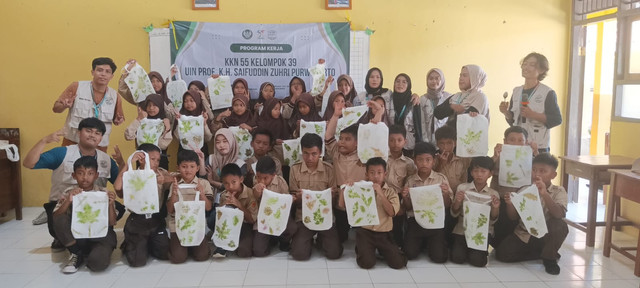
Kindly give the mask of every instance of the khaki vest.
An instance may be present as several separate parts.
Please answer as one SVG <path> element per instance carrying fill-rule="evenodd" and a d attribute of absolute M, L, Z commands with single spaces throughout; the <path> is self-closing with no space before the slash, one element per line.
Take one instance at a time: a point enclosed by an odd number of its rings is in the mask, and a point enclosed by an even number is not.
<path fill-rule="evenodd" d="M 511 110 L 514 115 L 514 125 L 524 128 L 528 133 L 527 140 L 537 143 L 538 149 L 548 148 L 550 140 L 548 128 L 544 123 L 531 119 L 526 119 L 526 123 L 521 123 L 520 110 L 523 90 L 523 86 L 519 86 L 514 89 L 512 96 L 512 102 L 513 102 Z M 544 114 L 546 98 L 551 88 L 541 83 L 540 82 L 533 92 L 533 94 L 529 99 L 528 107 L 535 112 Z"/>
<path fill-rule="evenodd" d="M 92 89 L 90 81 L 79 81 L 78 83 L 77 94 L 72 107 L 71 107 L 66 119 L 65 128 L 65 138 L 77 143 L 79 142 L 78 135 L 78 126 L 81 121 L 86 118 L 95 117 L 94 102 L 91 89 Z M 98 119 L 104 122 L 106 130 L 100 143 L 99 146 L 104 147 L 108 146 L 109 142 L 109 137 L 111 130 L 112 120 L 114 116 L 117 99 L 117 92 L 108 86 L 102 105 L 98 110 Z"/>
<path fill-rule="evenodd" d="M 58 201 L 65 190 L 77 184 L 76 180 L 72 178 L 72 174 L 74 171 L 73 166 L 75 161 L 81 157 L 80 151 L 78 145 L 71 145 L 66 147 L 67 150 L 63 161 L 60 166 L 53 171 L 51 178 L 51 187 L 49 201 Z M 111 160 L 109 155 L 99 150 L 96 149 L 98 166 L 98 178 L 94 184 L 102 187 L 106 187 L 107 182 L 110 177 L 111 165 Z"/>

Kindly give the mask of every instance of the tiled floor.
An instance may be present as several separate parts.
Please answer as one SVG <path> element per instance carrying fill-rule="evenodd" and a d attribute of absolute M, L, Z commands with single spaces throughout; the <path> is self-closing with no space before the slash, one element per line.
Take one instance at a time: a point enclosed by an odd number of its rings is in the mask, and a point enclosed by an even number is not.
<path fill-rule="evenodd" d="M 343 258 L 336 260 L 326 260 L 315 251 L 311 260 L 304 262 L 293 261 L 286 253 L 275 250 L 272 256 L 265 258 L 241 259 L 234 257 L 197 263 L 190 261 L 181 265 L 172 265 L 163 261 L 152 260 L 145 268 L 130 268 L 121 259 L 121 252 L 117 249 L 112 256 L 112 266 L 104 273 L 93 273 L 84 268 L 72 275 L 63 275 L 60 270 L 67 257 L 67 252 L 51 253 L 49 248 L 50 238 L 45 225 L 33 226 L 30 222 L 41 212 L 42 208 L 25 208 L 23 221 L 15 221 L 12 215 L 0 219 L 0 287 L 222 287 L 262 286 L 283 287 L 431 287 L 435 288 L 454 287 L 494 288 L 501 287 L 604 287 L 626 288 L 639 287 L 640 278 L 633 276 L 633 262 L 613 251 L 611 258 L 602 257 L 602 229 L 598 230 L 596 248 L 585 248 L 585 234 L 572 228 L 568 237 L 560 252 L 562 256 L 559 262 L 562 269 L 559 276 L 548 275 L 539 261 L 511 264 L 499 263 L 491 254 L 487 268 L 477 268 L 449 263 L 444 264 L 433 264 L 424 257 L 409 262 L 407 269 L 393 270 L 380 261 L 373 270 L 363 270 L 356 266 L 352 240 L 348 240 Z M 636 245 L 633 238 L 624 234 L 616 234 L 616 239 Z M 118 238 L 122 238 L 121 226 L 118 230 Z"/>

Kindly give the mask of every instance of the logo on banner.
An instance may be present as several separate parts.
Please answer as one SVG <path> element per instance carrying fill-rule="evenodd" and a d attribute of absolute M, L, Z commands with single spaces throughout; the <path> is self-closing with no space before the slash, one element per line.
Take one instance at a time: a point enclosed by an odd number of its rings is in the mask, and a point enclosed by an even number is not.
<path fill-rule="evenodd" d="M 242 33 L 242 37 L 247 40 L 251 39 L 253 35 L 253 32 L 251 30 L 247 29 L 245 29 Z"/>
<path fill-rule="evenodd" d="M 277 32 L 274 30 L 269 30 L 267 34 L 267 38 L 270 40 L 275 40 L 277 37 Z"/>

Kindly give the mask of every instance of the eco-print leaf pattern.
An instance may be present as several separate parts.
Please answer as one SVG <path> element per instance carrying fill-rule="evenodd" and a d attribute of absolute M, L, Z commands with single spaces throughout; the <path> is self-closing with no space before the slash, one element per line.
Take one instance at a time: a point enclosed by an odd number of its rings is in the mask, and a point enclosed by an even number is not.
<path fill-rule="evenodd" d="M 140 103 L 146 99 L 147 95 L 156 93 L 146 72 L 139 64 L 136 63 L 134 67 L 129 72 L 126 78 L 125 77 L 125 82 L 131 92 L 133 98 L 136 103 Z"/>
<path fill-rule="evenodd" d="M 284 165 L 290 166 L 301 161 L 300 148 L 300 138 L 296 139 L 284 140 L 282 144 L 283 151 Z"/>
<path fill-rule="evenodd" d="M 327 189 L 322 191 L 313 191 L 302 189 L 302 212 L 303 224 L 312 231 L 322 231 L 330 229 L 333 221 L 331 201 L 331 189 Z"/>
<path fill-rule="evenodd" d="M 416 222 L 422 227 L 426 229 L 437 229 L 444 228 L 445 212 L 444 205 L 444 201 L 440 184 L 434 184 L 425 186 L 409 188 L 409 193 Z"/>
<path fill-rule="evenodd" d="M 181 79 L 171 81 L 166 84 L 166 92 L 169 99 L 172 105 L 176 109 L 180 109 L 182 106 L 182 98 L 185 92 L 187 92 L 187 85 L 185 81 Z"/>
<path fill-rule="evenodd" d="M 499 173 L 498 177 L 500 186 L 518 188 L 531 184 L 531 176 L 533 152 L 530 146 L 520 146 L 503 144 L 500 156 Z"/>
<path fill-rule="evenodd" d="M 325 69 L 325 64 L 316 64 L 308 69 L 308 70 L 312 77 L 313 83 L 310 93 L 314 96 L 318 95 L 323 91 L 326 80 Z"/>
<path fill-rule="evenodd" d="M 182 115 L 178 120 L 178 136 L 183 149 L 192 150 L 191 146 L 197 149 L 202 148 L 204 143 L 204 118 L 201 116 L 188 116 Z"/>
<path fill-rule="evenodd" d="M 366 105 L 352 107 L 343 108 L 342 117 L 338 119 L 338 123 L 337 124 L 335 137 L 338 139 L 341 131 L 346 128 L 357 123 L 363 115 L 364 116 L 366 112 L 367 114 L 368 108 Z"/>
<path fill-rule="evenodd" d="M 286 228 L 289 218 L 292 202 L 292 196 L 288 194 L 280 194 L 264 188 L 258 212 L 258 219 L 257 228 L 258 232 L 269 235 L 280 236 Z"/>
<path fill-rule="evenodd" d="M 519 225 L 524 227 L 532 236 L 539 238 L 543 237 L 548 232 L 542 204 L 539 194 L 538 188 L 533 184 L 522 189 L 518 192 L 511 192 L 511 198 L 513 203 L 517 203 L 517 207 L 516 211 L 518 212 L 521 221 Z"/>
<path fill-rule="evenodd" d="M 467 244 L 468 247 L 476 250 L 485 251 L 487 250 L 487 244 L 486 239 L 488 239 L 489 227 L 489 217 L 491 208 L 489 204 L 491 200 L 490 196 L 470 191 L 465 191 L 465 199 L 463 203 L 465 214 L 458 217 L 463 217 L 463 222 L 464 232 Z"/>
<path fill-rule="evenodd" d="M 157 146 L 160 138 L 161 137 L 165 127 L 162 119 L 149 119 L 145 118 L 140 121 L 141 123 L 137 130 L 136 138 L 138 145 L 146 143 L 150 143 Z"/>
<path fill-rule="evenodd" d="M 179 201 L 174 203 L 174 211 L 175 226 L 170 226 L 171 231 L 176 233 L 181 245 L 186 247 L 197 246 L 201 244 L 204 239 L 206 231 L 205 206 L 205 202 L 200 199 L 199 193 L 195 189 L 195 184 L 180 184 L 178 187 L 178 191 L 172 191 L 172 193 L 178 193 Z"/>
<path fill-rule="evenodd" d="M 306 134 L 309 133 L 319 135 L 322 139 L 324 143 L 325 138 L 326 124 L 326 122 L 324 121 L 312 121 L 308 122 L 303 120 L 300 120 L 300 130 L 299 132 L 300 138 Z M 325 150 L 325 145 L 322 145 L 321 157 L 322 156 L 324 156 Z M 299 147 L 299 150 L 302 151 L 301 147 Z"/>
<path fill-rule="evenodd" d="M 360 226 L 377 225 L 379 224 L 378 212 L 375 197 L 375 193 L 372 182 L 365 181 L 355 182 L 352 186 L 346 186 L 344 192 L 344 197 L 349 225 L 356 227 Z"/>
<path fill-rule="evenodd" d="M 216 247 L 231 251 L 237 249 L 237 242 L 238 244 L 242 225 L 242 220 L 244 217 L 244 213 L 239 209 L 226 206 L 220 206 L 215 208 L 216 210 L 216 218 L 214 231 L 212 239 Z"/>
<path fill-rule="evenodd" d="M 108 218 L 109 200 L 106 192 L 98 191 L 86 191 L 73 196 L 72 213 L 72 219 L 71 228 L 73 236 L 77 239 L 90 238 L 100 238 L 106 236 L 108 229 Z"/>
<path fill-rule="evenodd" d="M 467 114 L 461 114 L 457 116 L 456 126 L 457 136 L 456 156 L 467 157 L 486 156 L 488 149 L 488 125 L 489 123 L 486 117 L 479 115 L 472 117 Z"/>
<path fill-rule="evenodd" d="M 232 83 L 229 76 L 220 76 L 216 79 L 209 77 L 207 80 L 209 95 L 211 99 L 211 104 L 213 110 L 231 107 L 232 103 L 233 93 L 231 85 Z"/>
<path fill-rule="evenodd" d="M 252 140 L 252 136 L 250 132 L 243 128 L 237 127 L 239 126 L 229 127 L 229 128 L 234 135 L 238 146 L 238 158 L 244 160 L 248 159 L 252 157 L 254 152 L 251 144 Z"/>
<path fill-rule="evenodd" d="M 388 127 L 383 123 L 382 122 L 375 124 L 371 123 L 365 124 L 360 124 L 358 130 L 358 143 L 357 151 L 359 159 L 362 163 L 366 163 L 371 158 L 376 157 L 380 157 L 386 160 L 388 159 L 389 149 L 388 142 L 389 132 Z"/>

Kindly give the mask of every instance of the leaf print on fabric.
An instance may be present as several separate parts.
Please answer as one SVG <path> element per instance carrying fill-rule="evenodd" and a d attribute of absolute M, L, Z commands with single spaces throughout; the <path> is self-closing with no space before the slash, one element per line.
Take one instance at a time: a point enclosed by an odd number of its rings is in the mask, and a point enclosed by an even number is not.
<path fill-rule="evenodd" d="M 282 144 L 283 150 L 284 165 L 290 166 L 301 161 L 300 152 L 300 148 L 299 139 L 292 139 L 290 140 L 284 140 Z"/>
<path fill-rule="evenodd" d="M 328 124 L 324 121 L 309 121 L 300 120 L 299 139 L 303 137 L 307 133 L 319 135 L 324 143 L 325 138 L 326 124 Z M 321 156 L 324 156 L 325 150 L 325 145 L 322 145 Z M 302 152 L 302 149 L 298 143 L 298 150 Z"/>
<path fill-rule="evenodd" d="M 302 194 L 302 210 L 303 224 L 309 229 L 313 231 L 323 231 L 331 228 L 332 224 L 332 208 L 330 203 L 331 199 L 331 189 L 326 189 L 322 191 L 314 191 L 303 189 Z"/>
<path fill-rule="evenodd" d="M 462 220 L 463 221 L 464 233 L 468 248 L 486 252 L 488 246 L 486 245 L 489 233 L 489 217 L 491 209 L 491 197 L 486 194 L 482 194 L 471 191 L 466 191 L 464 203 L 466 215 L 465 213 Z"/>
<path fill-rule="evenodd" d="M 216 79 L 209 77 L 207 80 L 208 89 L 211 100 L 212 110 L 214 110 L 231 107 L 233 95 L 230 78 L 229 76 L 220 76 Z"/>
<path fill-rule="evenodd" d="M 216 247 L 231 251 L 237 250 L 237 244 L 239 240 L 242 225 L 241 225 L 244 214 L 240 209 L 223 206 L 215 207 L 216 211 L 216 220 L 215 227 L 212 239 Z"/>
<path fill-rule="evenodd" d="M 283 233 L 286 228 L 291 208 L 292 200 L 292 196 L 288 194 L 279 194 L 264 188 L 258 212 L 258 222 L 262 225 L 258 225 L 258 232 L 269 235 L 278 236 Z"/>
<path fill-rule="evenodd" d="M 531 176 L 533 152 L 530 146 L 520 146 L 504 144 L 501 151 L 500 156 L 498 180 L 500 186 L 518 188 L 531 184 Z"/>
<path fill-rule="evenodd" d="M 489 123 L 487 118 L 482 115 L 478 115 L 474 117 L 469 116 L 469 114 L 461 114 L 457 116 L 456 124 L 457 138 L 456 155 L 460 157 L 468 157 L 485 156 L 488 151 L 488 137 L 487 133 Z"/>
<path fill-rule="evenodd" d="M 440 184 L 434 184 L 425 186 L 409 188 L 409 193 L 412 203 L 414 216 L 416 221 L 422 228 L 429 229 L 440 229 L 444 227 L 445 212 L 444 205 L 444 201 Z"/>
<path fill-rule="evenodd" d="M 386 160 L 388 159 L 389 149 L 388 143 L 389 131 L 387 126 L 383 123 L 378 123 L 376 124 L 371 123 L 367 124 L 360 124 L 358 130 L 358 143 L 357 152 L 359 158 L 362 163 L 366 163 L 371 158 L 376 157 L 380 157 Z"/>
<path fill-rule="evenodd" d="M 245 160 L 251 158 L 253 155 L 253 149 L 251 145 L 252 139 L 251 133 L 247 130 L 243 128 L 237 126 L 229 127 L 229 129 L 233 133 L 237 143 L 238 147 L 238 158 Z"/>
<path fill-rule="evenodd" d="M 134 67 L 130 71 L 125 79 L 125 83 L 126 83 L 132 95 L 132 97 L 136 103 L 140 103 L 146 99 L 147 95 L 156 93 L 146 72 L 140 65 L 136 63 Z"/>
<path fill-rule="evenodd" d="M 76 239 L 93 238 L 98 238 L 106 236 L 108 225 L 108 197 L 106 192 L 98 191 L 89 191 L 87 192 L 83 192 L 74 196 L 71 209 L 72 213 L 71 226 L 72 234 Z"/>
<path fill-rule="evenodd" d="M 314 96 L 319 95 L 324 89 L 325 84 L 326 80 L 325 69 L 325 63 L 321 64 L 317 64 L 307 69 L 312 77 L 313 84 L 311 88 L 310 93 Z"/>
<path fill-rule="evenodd" d="M 347 186 L 344 191 L 345 207 L 349 213 L 347 214 L 350 226 L 378 225 L 379 221 L 376 201 L 375 200 L 375 194 L 372 182 L 361 181 L 353 184 L 353 186 Z"/>
<path fill-rule="evenodd" d="M 178 120 L 178 135 L 182 148 L 188 150 L 192 150 L 192 148 L 199 149 L 203 147 L 204 143 L 204 120 L 203 116 L 188 116 L 182 115 Z"/>
<path fill-rule="evenodd" d="M 547 234 L 548 230 L 544 213 L 538 189 L 535 184 L 520 189 L 520 191 L 511 193 L 511 198 L 514 203 L 519 203 L 517 211 L 520 217 L 521 222 L 529 233 L 531 235 L 535 237 L 540 238 Z"/>

